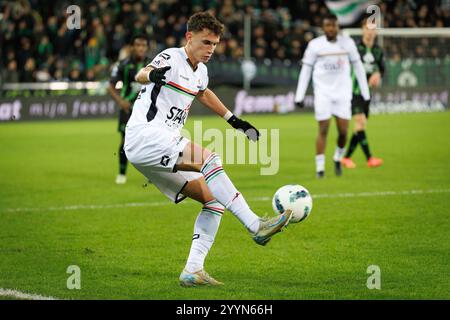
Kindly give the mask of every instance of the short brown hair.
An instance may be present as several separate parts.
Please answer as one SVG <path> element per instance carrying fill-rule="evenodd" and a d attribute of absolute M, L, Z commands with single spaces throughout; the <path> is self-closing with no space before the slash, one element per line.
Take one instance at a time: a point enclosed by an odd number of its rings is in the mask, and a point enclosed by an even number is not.
<path fill-rule="evenodd" d="M 190 17 L 187 23 L 187 30 L 190 32 L 200 32 L 206 29 L 210 30 L 216 35 L 220 37 L 223 35 L 224 25 L 212 15 L 208 12 L 198 12 Z"/>

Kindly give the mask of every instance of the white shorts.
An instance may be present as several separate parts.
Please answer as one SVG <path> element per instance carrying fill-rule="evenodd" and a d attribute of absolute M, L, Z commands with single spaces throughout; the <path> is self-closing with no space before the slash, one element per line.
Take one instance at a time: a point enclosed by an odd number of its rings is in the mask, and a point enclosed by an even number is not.
<path fill-rule="evenodd" d="M 187 197 L 182 194 L 182 190 L 189 181 L 196 180 L 204 176 L 200 172 L 178 171 L 174 172 L 174 166 L 181 155 L 185 147 L 190 141 L 179 135 L 147 125 L 141 127 L 139 126 L 126 129 L 124 149 L 126 155 L 129 161 L 153 184 L 164 194 L 171 200 L 178 203 Z"/>
<path fill-rule="evenodd" d="M 321 121 L 330 119 L 332 115 L 345 120 L 350 120 L 352 115 L 351 112 L 351 100 L 345 99 L 338 99 L 334 100 L 329 98 L 315 95 L 314 101 L 315 117 L 317 121 Z"/>

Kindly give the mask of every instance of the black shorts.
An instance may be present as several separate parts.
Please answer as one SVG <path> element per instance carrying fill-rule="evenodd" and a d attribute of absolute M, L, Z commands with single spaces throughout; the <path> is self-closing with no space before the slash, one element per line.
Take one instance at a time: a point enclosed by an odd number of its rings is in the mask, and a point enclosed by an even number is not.
<path fill-rule="evenodd" d="M 131 115 L 131 109 L 128 113 L 121 109 L 119 111 L 119 116 L 118 131 L 122 133 L 123 134 L 125 134 L 125 128 L 128 121 Z"/>
<path fill-rule="evenodd" d="M 353 95 L 352 102 L 352 115 L 361 114 L 365 114 L 366 118 L 369 118 L 370 103 L 370 99 L 369 101 L 364 101 L 363 97 L 360 95 Z"/>

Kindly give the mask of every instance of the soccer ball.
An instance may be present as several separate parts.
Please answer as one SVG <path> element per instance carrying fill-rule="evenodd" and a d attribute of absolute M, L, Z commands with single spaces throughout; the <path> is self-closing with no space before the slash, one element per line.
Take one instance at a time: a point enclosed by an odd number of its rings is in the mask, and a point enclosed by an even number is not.
<path fill-rule="evenodd" d="M 276 214 L 280 214 L 284 213 L 286 209 L 290 209 L 293 211 L 290 223 L 296 223 L 300 222 L 305 219 L 311 213 L 312 207 L 312 197 L 307 189 L 300 185 L 285 185 L 277 190 L 273 197 L 272 204 L 274 210 Z"/>

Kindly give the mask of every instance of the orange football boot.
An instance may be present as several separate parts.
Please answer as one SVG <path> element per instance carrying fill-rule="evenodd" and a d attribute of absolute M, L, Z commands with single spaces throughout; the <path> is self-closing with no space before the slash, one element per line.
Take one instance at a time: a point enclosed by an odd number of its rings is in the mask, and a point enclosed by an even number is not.
<path fill-rule="evenodd" d="M 341 164 L 346 168 L 351 169 L 356 168 L 356 164 L 353 162 L 351 158 L 345 158 L 345 157 L 341 159 Z"/>
<path fill-rule="evenodd" d="M 375 167 L 381 166 L 383 162 L 383 160 L 379 158 L 372 157 L 371 156 L 367 162 L 368 167 L 374 168 Z"/>

